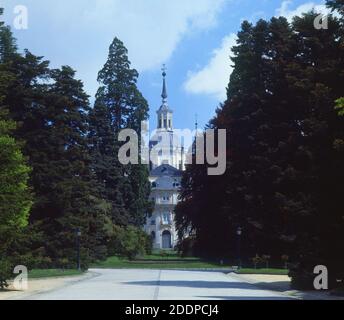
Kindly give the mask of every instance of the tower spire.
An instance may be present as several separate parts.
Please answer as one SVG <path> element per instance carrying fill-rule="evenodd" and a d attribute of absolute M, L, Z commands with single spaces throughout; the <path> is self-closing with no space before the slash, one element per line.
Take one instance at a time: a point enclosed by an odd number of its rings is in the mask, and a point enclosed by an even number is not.
<path fill-rule="evenodd" d="M 168 94 L 167 93 L 166 78 L 167 72 L 166 74 L 167 69 L 165 64 L 164 64 L 162 69 L 163 73 L 162 72 L 163 80 L 163 85 L 162 96 L 161 94 L 163 101 L 162 99 L 163 105 L 167 103 Z"/>

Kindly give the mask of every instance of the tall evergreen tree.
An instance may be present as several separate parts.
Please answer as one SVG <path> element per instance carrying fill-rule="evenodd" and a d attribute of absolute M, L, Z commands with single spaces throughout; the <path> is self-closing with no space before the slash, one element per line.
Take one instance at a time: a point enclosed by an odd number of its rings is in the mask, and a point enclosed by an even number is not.
<path fill-rule="evenodd" d="M 327 0 L 326 2 L 327 6 L 333 10 L 338 10 L 343 16 L 344 14 L 344 1 L 342 0 Z"/>
<path fill-rule="evenodd" d="M 118 159 L 118 152 L 121 146 L 118 140 L 120 130 L 128 128 L 133 129 L 139 134 L 142 121 L 146 120 L 148 116 L 148 105 L 137 87 L 138 74 L 135 69 L 131 69 L 127 50 L 119 39 L 115 38 L 110 47 L 108 59 L 102 70 L 99 72 L 98 79 L 100 86 L 97 93 L 94 109 L 90 112 L 90 142 L 93 158 L 93 169 L 97 176 L 99 182 L 102 186 L 102 193 L 112 205 L 111 218 L 114 224 L 123 225 L 133 224 L 138 226 L 142 225 L 149 206 L 148 198 L 149 192 L 148 171 L 143 165 L 131 165 L 123 166 Z"/>
<path fill-rule="evenodd" d="M 11 31 L 9 26 L 7 26 L 2 22 L 0 20 L 0 40 L 1 44 L 0 51 L 0 58 L 2 63 L 4 63 L 17 49 L 16 43 L 14 39 Z M 0 18 L 3 14 L 3 8 L 0 8 Z"/>
<path fill-rule="evenodd" d="M 47 255 L 57 261 L 69 258 L 70 262 L 74 262 L 75 250 L 75 230 L 80 227 L 82 232 L 81 240 L 83 251 L 83 259 L 85 263 L 96 258 L 103 258 L 106 254 L 105 240 L 106 236 L 105 227 L 107 222 L 106 215 L 108 208 L 107 203 L 101 199 L 90 166 L 90 159 L 88 153 L 88 141 L 87 137 L 88 131 L 87 114 L 89 110 L 88 103 L 88 97 L 84 92 L 82 82 L 74 78 L 76 72 L 69 67 L 65 66 L 60 70 L 51 70 L 51 77 L 53 82 L 47 89 L 44 102 L 44 127 L 37 139 L 44 139 L 45 143 L 40 145 L 36 151 L 32 151 L 34 163 L 33 181 L 37 197 L 36 203 L 31 215 L 31 222 L 41 222 L 47 239 Z"/>
<path fill-rule="evenodd" d="M 335 277 L 342 278 L 343 224 L 340 196 L 344 179 L 340 163 L 343 159 L 343 119 L 337 115 L 341 108 L 343 73 L 343 23 L 329 16 L 329 30 L 316 30 L 313 23 L 318 14 L 311 12 L 295 19 L 291 26 L 284 18 L 273 18 L 270 22 L 260 21 L 254 26 L 245 22 L 238 36 L 238 44 L 234 49 L 234 68 L 228 88 L 228 99 L 219 109 L 211 124 L 214 128 L 227 128 L 229 144 L 227 173 L 216 184 L 221 189 L 221 198 L 213 193 L 216 178 L 205 176 L 203 168 L 190 167 L 183 178 L 182 201 L 177 208 L 177 216 L 180 230 L 185 231 L 190 226 L 194 228 L 197 242 L 206 253 L 214 252 L 218 257 L 226 254 L 236 256 L 235 247 L 230 245 L 236 242 L 235 230 L 239 226 L 243 228 L 242 252 L 247 259 L 257 254 L 272 254 L 276 261 L 283 254 L 288 254 L 295 264 L 292 273 L 294 283 L 300 286 L 312 286 L 314 266 L 321 264 L 327 265 L 331 273 L 331 284 L 335 285 Z M 201 204 L 197 215 L 193 209 L 199 200 Z M 334 101 L 338 99 L 338 111 L 334 107 Z"/>
<path fill-rule="evenodd" d="M 48 257 L 55 266 L 62 260 L 70 264 L 75 262 L 75 227 L 81 227 L 83 236 L 81 243 L 83 248 L 83 260 L 86 264 L 90 259 L 102 257 L 106 254 L 105 245 L 105 232 L 107 204 L 101 200 L 97 188 L 93 191 L 94 183 L 88 157 L 88 96 L 84 93 L 82 82 L 74 79 L 75 72 L 70 67 L 64 67 L 60 70 L 49 70 L 49 63 L 27 51 L 23 55 L 9 52 L 6 62 L 6 69 L 13 77 L 3 101 L 9 108 L 11 117 L 20 124 L 14 135 L 19 139 L 25 141 L 24 154 L 28 156 L 30 165 L 33 169 L 30 181 L 35 194 L 35 202 L 30 215 L 30 223 L 39 225 L 38 230 L 42 232 L 42 243 L 39 245 L 45 248 L 41 254 Z"/>

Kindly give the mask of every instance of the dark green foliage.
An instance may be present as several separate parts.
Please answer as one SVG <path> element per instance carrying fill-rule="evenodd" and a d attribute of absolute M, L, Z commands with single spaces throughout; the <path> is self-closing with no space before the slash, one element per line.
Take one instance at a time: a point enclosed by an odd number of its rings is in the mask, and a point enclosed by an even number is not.
<path fill-rule="evenodd" d="M 150 237 L 144 231 L 133 226 L 126 227 L 114 227 L 114 234 L 110 242 L 111 249 L 113 253 L 122 257 L 132 260 L 140 256 L 142 257 L 146 254 L 150 254 L 152 250 L 152 243 Z"/>
<path fill-rule="evenodd" d="M 120 130 L 128 128 L 133 129 L 139 134 L 142 121 L 146 120 L 148 116 L 148 104 L 136 86 L 138 75 L 137 71 L 130 68 L 130 63 L 127 56 L 128 52 L 121 41 L 115 38 L 110 47 L 108 59 L 98 76 L 98 80 L 101 85 L 97 92 L 95 105 L 90 114 L 90 132 L 89 136 L 92 156 L 92 166 L 102 190 L 102 194 L 111 205 L 110 218 L 114 224 L 125 226 L 129 224 L 142 226 L 145 218 L 150 209 L 148 198 L 150 190 L 147 167 L 140 165 L 122 165 L 118 159 L 118 152 L 122 144 L 117 140 Z"/>
<path fill-rule="evenodd" d="M 26 137 L 28 147 L 33 147 L 29 152 L 34 170 L 32 180 L 36 194 L 36 202 L 30 217 L 32 223 L 42 222 L 41 227 L 44 231 L 46 244 L 45 249 L 45 255 L 53 259 L 54 264 L 60 264 L 61 260 L 68 259 L 63 263 L 72 266 L 75 261 L 75 229 L 80 226 L 82 232 L 81 243 L 82 260 L 85 265 L 91 260 L 104 258 L 106 254 L 105 240 L 106 236 L 105 225 L 110 222 L 106 219 L 109 206 L 104 199 L 102 200 L 90 167 L 90 158 L 88 154 L 88 142 L 87 138 L 88 128 L 87 116 L 88 110 L 88 98 L 84 92 L 82 83 L 74 78 L 75 71 L 68 67 L 64 67 L 60 70 L 51 70 L 51 77 L 54 83 L 47 88 L 44 99 L 45 106 L 42 112 L 41 127 L 35 126 L 34 132 L 30 137 L 34 136 L 34 141 Z M 45 140 L 37 147 L 35 139 Z M 26 135 L 30 130 L 25 130 Z"/>
<path fill-rule="evenodd" d="M 326 2 L 327 6 L 333 10 L 338 10 L 342 15 L 344 12 L 344 0 L 327 0 Z"/>
<path fill-rule="evenodd" d="M 1 42 L 0 51 L 0 62 L 2 63 L 8 61 L 8 60 L 12 54 L 16 52 L 17 49 L 16 42 L 12 35 L 11 31 L 9 27 L 4 25 L 4 23 L 0 21 L 0 44 Z M 1 7 L 0 9 L 0 17 L 1 17 L 3 13 L 3 9 Z"/>
<path fill-rule="evenodd" d="M 280 256 L 287 254 L 293 263 L 292 274 L 294 283 L 306 287 L 311 287 L 314 279 L 313 270 L 316 265 L 326 265 L 329 269 L 331 286 L 337 285 L 334 278 L 343 279 L 344 261 L 344 234 L 343 205 L 341 201 L 341 194 L 344 187 L 343 152 L 344 122 L 338 114 L 341 110 L 341 99 L 335 111 L 334 101 L 343 96 L 344 73 L 343 26 L 336 18 L 329 17 L 329 30 L 315 30 L 314 23 L 317 14 L 311 12 L 301 17 L 297 17 L 291 26 L 284 18 L 274 18 L 268 22 L 261 20 L 254 26 L 244 21 L 238 36 L 238 43 L 234 50 L 234 70 L 229 83 L 227 101 L 218 110 L 216 116 L 209 125 L 215 128 L 226 128 L 229 141 L 227 171 L 223 177 L 207 177 L 204 167 L 190 166 L 184 176 L 182 186 L 182 201 L 177 208 L 177 222 L 181 235 L 191 227 L 196 237 L 198 251 L 204 255 L 227 256 L 234 258 L 238 256 L 236 231 L 239 226 L 244 229 L 241 238 L 242 256 L 246 264 L 255 254 L 272 256 L 271 263 L 281 263 Z"/>
<path fill-rule="evenodd" d="M 0 183 L 0 282 L 0 288 L 6 287 L 6 279 L 10 278 L 13 259 L 10 255 L 9 250 L 13 243 L 20 234 L 28 222 L 29 213 L 32 203 L 31 195 L 28 184 L 30 169 L 27 164 L 22 152 L 22 145 L 14 138 L 13 133 L 17 127 L 15 122 L 9 117 L 5 100 L 6 94 L 13 78 L 11 74 L 7 71 L 4 65 L 5 53 L 11 45 L 11 36 L 7 39 L 4 34 L 8 35 L 8 28 L 1 25 L 0 28 Z"/>
<path fill-rule="evenodd" d="M 3 288 L 5 281 L 8 277 L 12 259 L 9 254 L 9 249 L 22 230 L 27 225 L 29 212 L 32 203 L 30 192 L 27 184 L 29 176 L 30 168 L 27 166 L 19 145 L 9 133 L 16 127 L 13 121 L 6 120 L 6 116 L 0 111 L 0 202 L 0 288 Z"/>
<path fill-rule="evenodd" d="M 23 55 L 18 53 L 10 28 L 0 24 L 0 111 L 1 177 L 0 194 L 3 198 L 0 205 L 0 236 L 1 262 L 4 267 L 22 263 L 30 268 L 74 267 L 76 263 L 76 229 L 80 228 L 81 259 L 83 269 L 92 261 L 104 259 L 108 255 L 109 241 L 113 239 L 115 224 L 142 226 L 145 216 L 150 211 L 148 171 L 145 166 L 124 166 L 119 163 L 117 154 L 121 145 L 117 141 L 118 131 L 129 126 L 139 132 L 141 121 L 147 119 L 148 105 L 136 86 L 138 73 L 130 68 L 126 50 L 121 42 L 116 38 L 110 49 L 109 60 L 97 78 L 101 84 L 93 111 L 89 106 L 89 102 L 81 81 L 75 78 L 75 71 L 68 66 L 52 70 L 48 62 L 26 50 Z M 143 233 L 129 228 L 129 238 L 123 238 L 129 252 L 149 251 L 150 247 Z M 29 178 L 29 169 L 25 163 L 20 146 L 32 169 L 29 182 L 34 194 L 34 203 L 32 207 L 26 182 Z M 2 272 L 8 277 L 8 268 Z M 26 226 L 28 217 L 30 225 Z M 20 145 L 15 141 L 23 141 Z"/>
<path fill-rule="evenodd" d="M 48 62 L 26 51 L 24 55 L 13 52 L 8 55 L 1 66 L 11 78 L 4 97 L 4 104 L 8 107 L 10 116 L 20 125 L 14 133 L 16 138 L 25 141 L 24 148 L 24 154 L 28 156 L 32 172 L 30 182 L 35 194 L 35 202 L 30 214 L 30 223 L 39 227 L 34 229 L 41 233 L 40 241 L 35 241 L 36 247 L 18 248 L 18 245 L 12 248 L 14 256 L 18 253 L 27 257 L 27 250 L 40 253 L 38 259 L 50 261 L 52 265 L 59 265 L 62 259 L 71 266 L 75 264 L 75 229 L 80 226 L 82 230 L 81 240 L 83 261 L 86 265 L 90 260 L 106 257 L 106 224 L 111 223 L 106 217 L 110 206 L 101 197 L 90 167 L 90 158 L 88 148 L 88 114 L 89 110 L 88 97 L 84 92 L 82 82 L 74 78 L 75 73 L 71 68 L 66 66 L 58 70 L 50 70 Z"/>

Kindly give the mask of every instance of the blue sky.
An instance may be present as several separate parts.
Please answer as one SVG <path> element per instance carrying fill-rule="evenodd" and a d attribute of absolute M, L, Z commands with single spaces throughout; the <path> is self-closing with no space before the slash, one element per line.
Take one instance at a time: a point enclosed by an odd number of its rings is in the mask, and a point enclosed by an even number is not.
<path fill-rule="evenodd" d="M 323 0 L 172 0 L 22 0 L 0 0 L 0 7 L 5 7 L 5 21 L 12 26 L 15 15 L 13 11 L 17 5 L 25 5 L 28 10 L 28 30 L 13 30 L 20 49 L 28 48 L 32 53 L 43 56 L 51 62 L 51 66 L 71 65 L 77 72 L 77 77 L 84 82 L 87 93 L 93 98 L 98 86 L 96 79 L 97 73 L 106 61 L 109 45 L 115 36 L 119 37 L 127 46 L 132 64 L 140 73 L 139 87 L 150 104 L 151 114 L 151 129 L 156 127 L 155 113 L 161 103 L 161 67 L 164 62 L 168 69 L 168 83 L 169 103 L 175 114 L 174 125 L 178 128 L 193 128 L 197 113 L 201 128 L 213 117 L 216 107 L 224 100 L 226 88 L 231 70 L 229 57 L 231 48 L 235 43 L 235 37 L 244 19 L 254 22 L 261 18 L 268 19 L 273 16 L 283 15 L 289 17 L 314 8 L 324 12 Z"/>

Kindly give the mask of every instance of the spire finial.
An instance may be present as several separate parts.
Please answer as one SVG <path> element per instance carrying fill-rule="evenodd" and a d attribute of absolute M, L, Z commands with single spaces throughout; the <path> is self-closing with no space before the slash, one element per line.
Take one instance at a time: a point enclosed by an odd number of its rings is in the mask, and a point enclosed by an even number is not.
<path fill-rule="evenodd" d="M 162 92 L 163 104 L 166 104 L 167 102 L 168 95 L 167 95 L 166 78 L 167 72 L 166 74 L 167 69 L 165 64 L 164 64 L 162 69 L 163 73 L 162 72 L 163 80 L 163 88 Z"/>
<path fill-rule="evenodd" d="M 164 63 L 162 68 L 163 74 L 162 73 L 163 77 L 166 77 L 167 74 L 166 73 L 167 69 L 166 64 L 165 65 Z"/>

